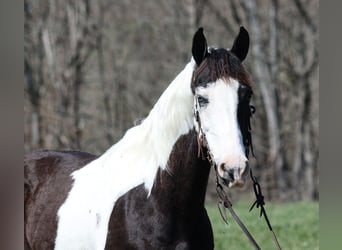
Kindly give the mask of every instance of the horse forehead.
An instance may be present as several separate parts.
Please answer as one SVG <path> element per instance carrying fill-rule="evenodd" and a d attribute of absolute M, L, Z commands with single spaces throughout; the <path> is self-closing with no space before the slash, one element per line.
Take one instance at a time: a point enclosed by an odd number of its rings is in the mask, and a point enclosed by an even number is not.
<path fill-rule="evenodd" d="M 208 53 L 211 54 L 217 54 L 221 53 L 222 54 L 227 52 L 230 50 L 221 47 L 211 46 L 209 47 L 208 48 Z"/>
<path fill-rule="evenodd" d="M 233 78 L 229 78 L 227 79 L 219 79 L 205 86 L 200 86 L 196 89 L 196 93 L 199 95 L 205 95 L 210 98 L 221 97 L 227 97 L 227 95 L 231 96 L 232 94 L 237 96 L 240 83 L 235 79 Z"/>
<path fill-rule="evenodd" d="M 206 59 L 195 70 L 193 74 L 192 86 L 193 90 L 199 87 L 205 87 L 215 82 L 219 79 L 240 78 L 237 76 L 245 74 L 243 67 L 241 63 L 237 57 L 231 52 L 227 49 L 223 48 L 210 47 L 208 50 L 208 55 Z"/>

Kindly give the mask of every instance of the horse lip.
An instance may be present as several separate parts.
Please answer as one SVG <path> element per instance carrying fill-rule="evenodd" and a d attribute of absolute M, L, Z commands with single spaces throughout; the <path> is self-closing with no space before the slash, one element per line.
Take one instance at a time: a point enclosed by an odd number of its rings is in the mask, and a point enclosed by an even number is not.
<path fill-rule="evenodd" d="M 244 186 L 245 182 L 245 181 L 241 179 L 233 180 L 229 179 L 231 178 L 224 178 L 220 177 L 221 180 L 224 185 L 230 188 L 242 188 Z"/>
<path fill-rule="evenodd" d="M 231 188 L 235 187 L 240 188 L 242 188 L 244 185 L 244 181 L 241 179 L 237 179 L 239 180 L 234 180 L 234 181 L 229 183 L 228 187 Z"/>

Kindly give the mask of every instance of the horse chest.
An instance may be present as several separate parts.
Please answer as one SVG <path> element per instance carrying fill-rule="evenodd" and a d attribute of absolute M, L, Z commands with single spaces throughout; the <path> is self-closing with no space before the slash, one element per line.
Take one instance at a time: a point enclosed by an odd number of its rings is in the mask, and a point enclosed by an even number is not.
<path fill-rule="evenodd" d="M 106 249 L 213 249 L 213 243 L 211 226 L 207 215 L 205 211 L 199 212 L 195 220 L 189 217 L 187 219 L 181 212 L 176 210 L 167 204 L 162 204 L 151 196 L 147 199 L 147 193 L 142 184 L 132 190 L 118 200 L 111 215 L 109 225 L 106 245 Z"/>
<path fill-rule="evenodd" d="M 129 185 L 134 185 L 134 183 L 129 183 L 125 185 L 120 185 L 120 182 L 116 182 L 110 171 L 100 168 L 100 164 L 95 162 L 73 174 L 74 182 L 73 187 L 70 191 L 66 200 L 58 210 L 58 223 L 55 250 L 64 249 L 104 249 L 108 232 L 108 223 L 115 203 L 120 194 L 125 192 L 130 189 Z"/>

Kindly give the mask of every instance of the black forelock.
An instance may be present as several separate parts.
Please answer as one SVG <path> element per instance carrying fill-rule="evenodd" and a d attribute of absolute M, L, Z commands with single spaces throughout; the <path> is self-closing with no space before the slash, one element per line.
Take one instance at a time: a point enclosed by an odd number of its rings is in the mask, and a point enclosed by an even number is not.
<path fill-rule="evenodd" d="M 253 85 L 249 74 L 244 67 L 238 58 L 231 52 L 223 48 L 209 48 L 209 52 L 204 60 L 195 71 L 194 74 L 191 89 L 192 87 L 193 93 L 196 87 L 201 86 L 205 87 L 208 83 L 213 82 L 219 79 L 227 79 L 230 77 L 237 80 L 242 84 L 246 85 L 251 86 Z"/>

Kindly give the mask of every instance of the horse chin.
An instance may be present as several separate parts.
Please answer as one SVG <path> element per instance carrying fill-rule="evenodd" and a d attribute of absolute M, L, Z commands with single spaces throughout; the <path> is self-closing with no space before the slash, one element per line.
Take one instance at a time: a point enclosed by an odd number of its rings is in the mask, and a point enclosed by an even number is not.
<path fill-rule="evenodd" d="M 224 185 L 230 188 L 239 188 L 239 189 L 243 188 L 245 183 L 244 180 L 240 179 L 241 180 L 234 180 L 232 181 L 228 179 L 220 177 L 221 180 Z"/>
<path fill-rule="evenodd" d="M 229 188 L 237 188 L 242 189 L 244 186 L 244 181 L 242 180 L 236 180 L 238 181 L 230 182 L 229 184 Z"/>

